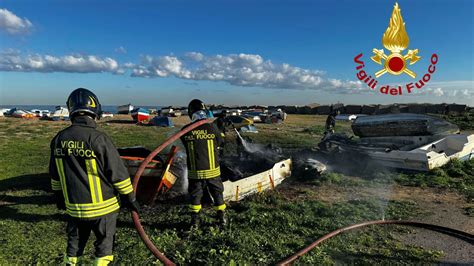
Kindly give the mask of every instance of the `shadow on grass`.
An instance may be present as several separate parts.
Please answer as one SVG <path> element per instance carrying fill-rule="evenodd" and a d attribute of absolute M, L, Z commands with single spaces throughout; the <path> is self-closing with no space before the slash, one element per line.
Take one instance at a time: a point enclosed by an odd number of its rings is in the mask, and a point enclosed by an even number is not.
<path fill-rule="evenodd" d="M 50 177 L 48 173 L 42 173 L 40 174 L 31 174 L 23 175 L 2 180 L 0 180 L 0 192 L 11 191 L 31 190 L 50 191 Z"/>
<path fill-rule="evenodd" d="M 20 212 L 18 209 L 8 206 L 0 206 L 0 217 L 0 221 L 10 220 L 35 223 L 42 221 L 67 221 L 68 215 L 61 213 L 57 213 L 50 215 L 49 214 L 27 213 Z"/>
<path fill-rule="evenodd" d="M 50 177 L 48 173 L 42 173 L 40 174 L 31 174 L 14 177 L 4 180 L 0 180 L 0 221 L 10 220 L 26 222 L 53 221 L 67 221 L 68 215 L 63 211 L 56 210 L 55 199 L 50 187 Z M 34 206 L 25 206 L 27 205 L 34 205 L 39 206 L 50 205 L 56 212 L 53 214 L 40 214 L 45 210 Z M 119 227 L 134 227 L 132 222 L 119 221 Z M 121 211 L 121 215 L 129 215 L 128 211 Z"/>
<path fill-rule="evenodd" d="M 44 212 L 44 208 L 31 206 L 33 207 L 27 206 L 25 205 L 34 205 L 38 206 L 51 205 L 51 207 L 55 208 L 53 195 L 50 191 L 50 176 L 46 173 L 37 174 L 23 175 L 0 181 L 0 217 L 0 221 L 5 220 L 11 220 L 27 222 L 31 222 L 59 220 L 66 221 L 66 215 L 60 213 L 50 214 L 40 214 Z"/>

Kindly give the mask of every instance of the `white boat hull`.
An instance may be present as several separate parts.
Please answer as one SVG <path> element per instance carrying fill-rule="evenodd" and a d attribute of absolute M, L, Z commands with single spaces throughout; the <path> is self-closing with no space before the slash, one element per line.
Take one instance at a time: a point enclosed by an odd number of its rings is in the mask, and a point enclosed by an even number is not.
<path fill-rule="evenodd" d="M 246 178 L 241 179 L 233 182 L 229 180 L 223 182 L 224 186 L 224 201 L 238 201 L 250 195 L 258 193 L 270 189 L 274 189 L 278 185 L 285 179 L 291 176 L 291 167 L 292 163 L 291 159 L 287 159 L 279 162 L 274 165 L 271 169 L 265 171 Z"/>
<path fill-rule="evenodd" d="M 453 159 L 468 160 L 474 157 L 474 134 L 469 135 L 451 135 L 427 144 L 418 148 L 408 151 L 395 150 L 387 152 L 375 152 L 367 153 L 367 155 L 380 164 L 388 167 L 402 169 L 420 171 L 428 171 L 437 167 L 443 166 Z"/>

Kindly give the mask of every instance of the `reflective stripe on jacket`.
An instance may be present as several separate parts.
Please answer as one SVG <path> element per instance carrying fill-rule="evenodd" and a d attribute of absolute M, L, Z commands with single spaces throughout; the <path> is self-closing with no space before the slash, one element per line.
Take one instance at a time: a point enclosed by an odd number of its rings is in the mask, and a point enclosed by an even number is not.
<path fill-rule="evenodd" d="M 51 142 L 51 155 L 49 171 L 51 176 L 51 189 L 57 191 L 62 190 L 67 212 L 70 216 L 84 219 L 100 217 L 118 210 L 120 206 L 118 194 L 127 194 L 133 192 L 131 181 L 127 170 L 110 138 L 102 132 L 96 130 L 96 124 L 93 119 L 86 116 L 79 116 L 74 118 L 72 125 L 58 133 Z"/>
<path fill-rule="evenodd" d="M 184 135 L 181 138 L 187 153 L 187 158 L 188 178 L 193 179 L 206 179 L 220 177 L 219 156 L 218 149 L 224 143 L 220 132 L 214 123 L 209 123 L 200 126 Z"/>

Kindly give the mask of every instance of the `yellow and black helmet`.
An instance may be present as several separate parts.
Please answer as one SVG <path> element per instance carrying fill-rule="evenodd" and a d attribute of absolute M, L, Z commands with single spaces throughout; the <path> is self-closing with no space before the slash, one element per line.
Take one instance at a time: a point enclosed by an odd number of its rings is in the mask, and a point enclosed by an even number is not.
<path fill-rule="evenodd" d="M 69 116 L 72 118 L 77 115 L 88 115 L 94 118 L 100 118 L 101 112 L 101 106 L 97 97 L 95 94 L 87 89 L 82 88 L 78 88 L 71 93 L 68 98 L 67 103 L 66 102 L 69 112 Z"/>
<path fill-rule="evenodd" d="M 201 110 L 206 110 L 206 107 L 202 101 L 198 99 L 194 99 L 189 103 L 188 108 L 188 115 L 191 119 L 194 113 Z"/>

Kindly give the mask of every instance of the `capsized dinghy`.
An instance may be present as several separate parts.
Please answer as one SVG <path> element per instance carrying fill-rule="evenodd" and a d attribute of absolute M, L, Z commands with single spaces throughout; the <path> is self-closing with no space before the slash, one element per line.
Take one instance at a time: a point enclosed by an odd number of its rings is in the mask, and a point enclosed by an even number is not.
<path fill-rule="evenodd" d="M 437 135 L 446 135 L 458 133 L 459 129 L 457 126 L 438 118 L 426 115 L 407 113 L 401 113 L 399 114 L 373 115 L 371 116 L 358 116 L 352 125 L 352 129 L 355 135 L 361 137 L 375 137 L 398 136 L 414 136 Z"/>

